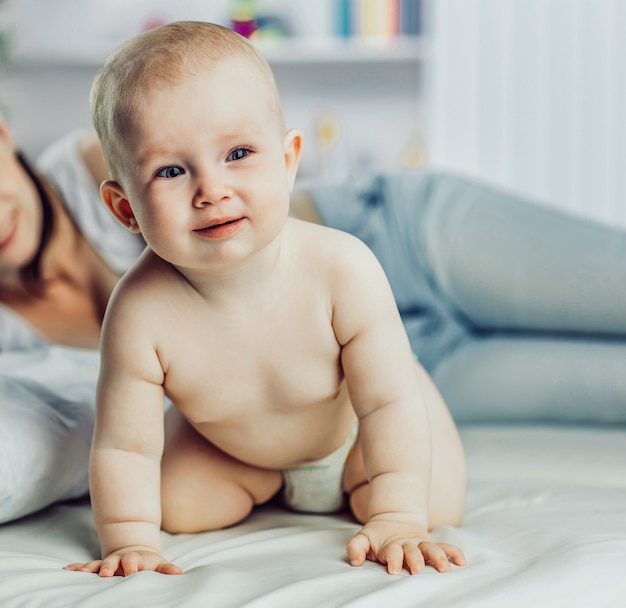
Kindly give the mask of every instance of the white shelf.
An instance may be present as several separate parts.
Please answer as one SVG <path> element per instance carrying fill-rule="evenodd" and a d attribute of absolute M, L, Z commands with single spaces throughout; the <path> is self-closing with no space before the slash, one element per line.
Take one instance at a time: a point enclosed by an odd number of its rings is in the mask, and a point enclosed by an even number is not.
<path fill-rule="evenodd" d="M 258 48 L 272 65 L 293 65 L 381 63 L 417 62 L 424 59 L 427 46 L 422 38 L 399 38 L 381 41 L 375 40 L 366 41 L 358 39 L 324 38 L 265 40 L 257 43 Z M 103 63 L 109 53 L 117 46 L 117 42 L 109 44 L 95 44 L 78 48 L 67 47 L 16 49 L 10 57 L 10 65 L 21 68 L 27 67 L 96 68 Z"/>
<path fill-rule="evenodd" d="M 332 38 L 325 39 L 287 39 L 275 41 L 260 41 L 257 46 L 271 64 L 277 65 L 288 64 L 362 63 L 415 62 L 424 58 L 426 47 L 423 39 L 398 38 L 386 40 L 371 40 Z"/>

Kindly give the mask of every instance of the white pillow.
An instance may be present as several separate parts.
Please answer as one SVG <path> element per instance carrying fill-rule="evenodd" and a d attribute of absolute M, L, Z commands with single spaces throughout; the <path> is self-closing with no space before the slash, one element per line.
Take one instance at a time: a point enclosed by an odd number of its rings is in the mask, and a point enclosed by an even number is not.
<path fill-rule="evenodd" d="M 86 495 L 88 489 L 88 464 L 95 409 L 95 390 L 99 365 L 98 351 L 52 346 L 29 351 L 0 353 L 0 523 L 26 515 L 57 501 Z"/>

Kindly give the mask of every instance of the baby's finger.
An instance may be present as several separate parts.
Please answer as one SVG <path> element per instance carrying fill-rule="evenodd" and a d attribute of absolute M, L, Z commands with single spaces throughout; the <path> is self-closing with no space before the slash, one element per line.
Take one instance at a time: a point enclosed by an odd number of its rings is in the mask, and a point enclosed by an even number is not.
<path fill-rule="evenodd" d="M 159 563 L 156 568 L 156 572 L 168 575 L 178 575 L 183 573 L 182 569 L 174 564 L 166 561 L 162 561 L 164 562 Z"/>
<path fill-rule="evenodd" d="M 400 574 L 404 563 L 404 551 L 401 545 L 397 543 L 390 543 L 384 546 L 380 552 L 379 559 L 380 563 L 387 564 L 387 570 L 389 574 Z"/>
<path fill-rule="evenodd" d="M 349 561 L 352 566 L 360 566 L 365 562 L 366 556 L 371 546 L 368 537 L 361 533 L 359 533 L 349 540 L 346 547 Z"/>
<path fill-rule="evenodd" d="M 121 558 L 121 568 L 124 576 L 132 575 L 138 572 L 143 569 L 143 561 L 140 555 L 134 551 L 130 551 L 123 554 Z"/>
<path fill-rule="evenodd" d="M 110 577 L 115 575 L 120 565 L 120 555 L 110 555 L 101 560 L 99 572 L 100 577 Z"/>
<path fill-rule="evenodd" d="M 100 568 L 101 560 L 95 560 L 85 563 L 73 563 L 68 565 L 64 567 L 65 570 L 86 572 L 91 573 L 95 573 L 99 572 Z"/>
<path fill-rule="evenodd" d="M 439 545 L 447 556 L 455 565 L 460 566 L 465 566 L 467 562 L 463 553 L 458 547 L 451 545 L 447 543 L 439 543 Z"/>
<path fill-rule="evenodd" d="M 404 560 L 410 573 L 413 574 L 419 573 L 423 571 L 425 567 L 425 562 L 424 557 L 420 549 L 413 543 L 408 543 L 403 546 L 404 552 Z"/>
<path fill-rule="evenodd" d="M 440 572 L 447 572 L 452 570 L 451 566 L 447 556 L 443 549 L 437 544 L 433 542 L 422 542 L 419 546 L 426 562 Z"/>

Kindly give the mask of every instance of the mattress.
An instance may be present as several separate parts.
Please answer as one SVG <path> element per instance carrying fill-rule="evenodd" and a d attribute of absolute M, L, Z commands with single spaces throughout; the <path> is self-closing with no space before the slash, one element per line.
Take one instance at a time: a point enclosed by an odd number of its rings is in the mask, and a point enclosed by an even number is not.
<path fill-rule="evenodd" d="M 164 553 L 185 570 L 182 576 L 166 576 L 147 571 L 125 578 L 102 579 L 92 574 L 64 571 L 65 564 L 98 556 L 98 543 L 87 499 L 56 505 L 23 519 L 0 526 L 0 607 L 181 607 L 312 608 L 404 606 L 453 607 L 623 607 L 626 600 L 626 428 L 530 426 L 469 426 L 460 428 L 468 457 L 469 480 L 466 516 L 462 527 L 438 529 L 433 537 L 462 547 L 469 564 L 442 575 L 429 567 L 422 574 L 389 576 L 381 565 L 369 561 L 361 567 L 351 567 L 346 560 L 345 543 L 359 528 L 347 515 L 326 516 L 295 514 L 271 505 L 257 509 L 245 523 L 225 530 L 192 535 L 163 535 Z"/>

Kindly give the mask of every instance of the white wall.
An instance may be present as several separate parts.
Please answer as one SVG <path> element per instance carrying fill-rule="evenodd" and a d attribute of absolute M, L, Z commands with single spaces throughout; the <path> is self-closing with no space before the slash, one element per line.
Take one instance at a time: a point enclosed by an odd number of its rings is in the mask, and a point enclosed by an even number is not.
<path fill-rule="evenodd" d="M 601 221 L 626 226 L 626 7 L 624 0 L 435 0 L 433 62 L 430 73 L 432 89 L 429 138 L 431 163 L 478 176 L 531 195 L 549 203 Z"/>

